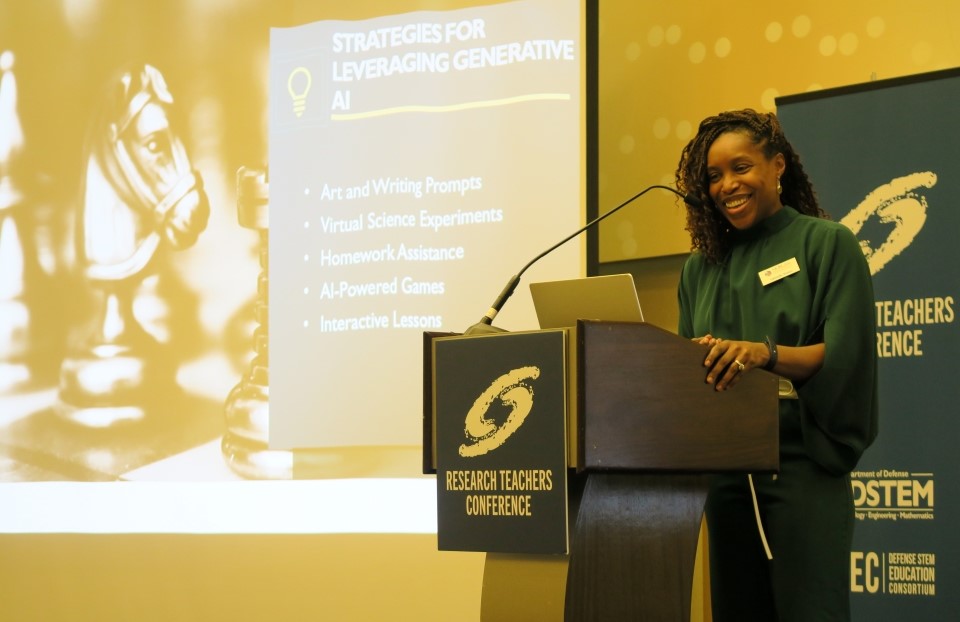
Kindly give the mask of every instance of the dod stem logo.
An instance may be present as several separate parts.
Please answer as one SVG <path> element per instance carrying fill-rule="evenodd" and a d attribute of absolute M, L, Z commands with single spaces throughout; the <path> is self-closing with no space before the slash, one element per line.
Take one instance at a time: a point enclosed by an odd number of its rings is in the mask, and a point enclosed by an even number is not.
<path fill-rule="evenodd" d="M 465 417 L 465 436 L 470 441 L 459 446 L 459 456 L 467 458 L 483 455 L 499 447 L 515 432 L 519 429 L 532 409 L 534 392 L 528 381 L 537 379 L 540 375 L 540 369 L 535 366 L 525 366 L 510 371 L 497 378 L 475 401 Z M 511 410 L 502 425 L 498 426 L 493 420 L 487 417 L 491 407 L 496 400 Z"/>

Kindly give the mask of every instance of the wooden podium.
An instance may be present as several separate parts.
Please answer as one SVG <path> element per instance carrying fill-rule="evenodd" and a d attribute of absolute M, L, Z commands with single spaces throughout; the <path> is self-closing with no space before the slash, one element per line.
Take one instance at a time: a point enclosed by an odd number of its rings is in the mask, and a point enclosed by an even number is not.
<path fill-rule="evenodd" d="M 548 556 L 488 554 L 481 611 L 483 620 L 562 620 L 566 622 L 630 620 L 689 621 L 694 562 L 710 472 L 773 472 L 778 470 L 778 378 L 755 368 L 744 375 L 733 389 L 719 392 L 705 382 L 705 347 L 646 323 L 580 321 L 568 334 L 566 369 L 571 395 L 567 403 L 570 530 L 569 554 Z M 424 472 L 435 472 L 435 417 L 463 417 L 462 413 L 434 412 L 435 374 L 432 342 L 439 334 L 424 335 Z M 554 604 L 551 612 L 531 618 L 537 601 Z"/>

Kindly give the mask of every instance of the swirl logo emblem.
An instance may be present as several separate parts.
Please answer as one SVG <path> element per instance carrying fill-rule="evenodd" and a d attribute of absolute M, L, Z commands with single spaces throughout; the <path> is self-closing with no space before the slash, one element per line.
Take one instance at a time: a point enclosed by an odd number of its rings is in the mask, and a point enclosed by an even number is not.
<path fill-rule="evenodd" d="M 510 371 L 497 378 L 476 400 L 465 417 L 465 435 L 472 442 L 459 445 L 459 456 L 467 458 L 483 455 L 501 446 L 515 432 L 519 429 L 532 410 L 534 393 L 529 381 L 537 379 L 540 375 L 540 369 L 535 366 L 525 366 Z M 511 409 L 503 424 L 499 426 L 486 416 L 495 400 Z"/>
<path fill-rule="evenodd" d="M 915 190 L 922 187 L 931 188 L 937 183 L 937 176 L 932 172 L 918 172 L 891 180 L 888 184 L 881 185 L 866 196 L 862 202 L 839 221 L 857 235 L 869 218 L 878 217 L 881 223 L 887 224 L 891 223 L 895 226 L 886 239 L 879 246 L 873 247 L 868 239 L 860 241 L 872 275 L 876 274 L 891 260 L 907 248 L 922 228 L 926 220 L 927 202 L 924 196 L 917 194 Z"/>

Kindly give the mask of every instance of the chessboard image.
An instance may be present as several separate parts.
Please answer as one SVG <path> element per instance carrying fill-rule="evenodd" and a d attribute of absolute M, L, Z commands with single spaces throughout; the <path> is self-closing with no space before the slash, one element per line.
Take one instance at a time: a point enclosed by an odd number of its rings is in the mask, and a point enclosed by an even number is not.
<path fill-rule="evenodd" d="M 16 4 L 0 30 L 0 482 L 43 481 L 108 481 L 144 478 L 249 479 L 292 477 L 290 452 L 269 450 L 268 261 L 269 178 L 266 163 L 266 31 L 244 38 L 206 26 L 221 16 L 197 3 L 157 3 L 158 12 L 124 11 L 119 3 L 91 4 L 86 10 L 45 2 Z M 14 27 L 16 23 L 49 23 L 50 37 L 36 42 Z M 237 75 L 225 75 L 223 66 L 232 67 Z"/>

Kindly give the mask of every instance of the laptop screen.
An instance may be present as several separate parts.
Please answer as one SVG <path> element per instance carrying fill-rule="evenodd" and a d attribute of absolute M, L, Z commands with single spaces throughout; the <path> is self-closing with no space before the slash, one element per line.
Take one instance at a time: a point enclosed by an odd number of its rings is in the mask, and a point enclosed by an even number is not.
<path fill-rule="evenodd" d="M 633 276 L 629 274 L 617 274 L 547 282 L 531 283 L 529 288 L 541 329 L 570 327 L 575 326 L 578 319 L 591 320 L 643 322 L 643 316 L 637 294 Z"/>

